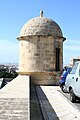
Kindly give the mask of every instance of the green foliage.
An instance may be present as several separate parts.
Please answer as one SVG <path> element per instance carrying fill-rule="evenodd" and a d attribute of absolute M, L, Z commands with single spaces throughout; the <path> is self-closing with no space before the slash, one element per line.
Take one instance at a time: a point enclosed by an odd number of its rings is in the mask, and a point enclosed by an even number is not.
<path fill-rule="evenodd" d="M 16 72 L 12 72 L 10 73 L 6 71 L 2 70 L 4 71 L 0 71 L 0 78 L 13 78 L 17 77 L 18 74 Z"/>

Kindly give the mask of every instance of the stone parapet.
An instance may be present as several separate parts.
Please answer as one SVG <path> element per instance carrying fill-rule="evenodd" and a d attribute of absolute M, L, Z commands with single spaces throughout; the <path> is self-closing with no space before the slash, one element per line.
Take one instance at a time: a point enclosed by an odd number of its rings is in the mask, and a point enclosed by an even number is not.
<path fill-rule="evenodd" d="M 10 82 L 4 87 L 1 89 L 0 90 L 0 120 L 30 120 L 30 107 L 29 109 L 30 103 L 30 94 L 29 89 L 30 91 L 29 86 L 30 88 L 29 83 L 29 76 L 25 75 L 20 75 L 14 79 Z"/>

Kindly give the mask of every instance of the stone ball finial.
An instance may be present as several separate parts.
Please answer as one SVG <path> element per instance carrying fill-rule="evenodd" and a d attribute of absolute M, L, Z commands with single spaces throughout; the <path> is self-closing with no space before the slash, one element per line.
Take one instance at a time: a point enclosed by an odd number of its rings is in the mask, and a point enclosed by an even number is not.
<path fill-rule="evenodd" d="M 43 17 L 43 10 L 40 10 L 40 17 Z"/>

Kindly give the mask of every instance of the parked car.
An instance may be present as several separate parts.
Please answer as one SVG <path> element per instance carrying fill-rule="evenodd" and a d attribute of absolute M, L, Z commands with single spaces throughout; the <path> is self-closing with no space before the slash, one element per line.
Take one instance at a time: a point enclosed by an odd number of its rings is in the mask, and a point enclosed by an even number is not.
<path fill-rule="evenodd" d="M 59 85 L 62 91 L 65 92 L 66 92 L 65 83 L 66 78 L 68 74 L 69 72 L 70 74 L 71 68 L 72 67 L 64 67 L 63 72 L 61 76 L 59 81 Z"/>
<path fill-rule="evenodd" d="M 70 99 L 72 102 L 76 102 L 76 100 L 80 99 L 80 62 L 78 61 L 77 63 L 76 61 L 70 73 L 69 75 L 68 73 L 65 83 L 66 89 L 70 94 Z"/>

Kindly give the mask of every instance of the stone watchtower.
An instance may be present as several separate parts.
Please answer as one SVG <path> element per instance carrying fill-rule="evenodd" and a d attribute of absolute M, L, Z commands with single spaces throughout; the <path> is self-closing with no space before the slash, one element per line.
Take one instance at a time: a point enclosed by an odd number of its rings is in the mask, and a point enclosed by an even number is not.
<path fill-rule="evenodd" d="M 31 77 L 32 82 L 35 84 L 45 84 L 43 85 L 52 84 L 57 84 L 57 83 L 59 79 L 59 75 L 62 70 L 63 64 L 63 41 L 66 39 L 63 36 L 62 32 L 59 26 L 56 22 L 51 19 L 49 19 L 43 16 L 43 11 L 40 11 L 40 16 L 32 19 L 27 22 L 22 28 L 20 32 L 20 36 L 16 38 L 19 40 L 19 73 L 21 74 L 30 75 Z"/>

